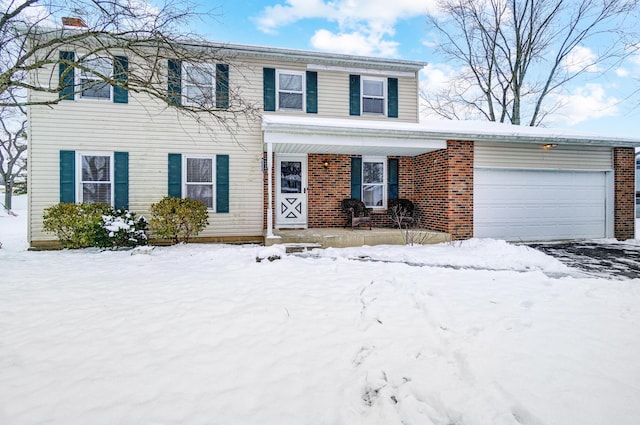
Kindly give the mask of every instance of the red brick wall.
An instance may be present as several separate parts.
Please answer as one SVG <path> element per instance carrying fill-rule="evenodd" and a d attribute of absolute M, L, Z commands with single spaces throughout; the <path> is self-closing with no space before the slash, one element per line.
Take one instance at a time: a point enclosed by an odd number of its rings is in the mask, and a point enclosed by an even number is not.
<path fill-rule="evenodd" d="M 308 227 L 312 228 L 323 227 L 343 227 L 346 222 L 346 216 L 341 210 L 341 200 L 350 197 L 351 188 L 350 184 L 351 166 L 351 156 L 347 155 L 323 154 L 308 154 Z M 324 167 L 325 161 L 328 166 Z"/>
<path fill-rule="evenodd" d="M 434 230 L 450 233 L 454 240 L 473 238 L 473 142 L 467 141 L 447 141 L 447 148 L 421 155 L 414 159 L 415 168 L 415 201 L 418 206 L 422 226 Z"/>
<path fill-rule="evenodd" d="M 614 186 L 615 190 L 614 209 L 614 232 L 615 238 L 622 240 L 633 239 L 635 235 L 635 153 L 633 148 L 614 148 L 613 152 L 614 162 Z"/>

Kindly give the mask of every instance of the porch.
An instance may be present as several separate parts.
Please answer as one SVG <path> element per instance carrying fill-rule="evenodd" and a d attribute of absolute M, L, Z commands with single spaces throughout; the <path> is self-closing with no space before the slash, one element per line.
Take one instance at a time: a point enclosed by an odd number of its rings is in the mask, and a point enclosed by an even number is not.
<path fill-rule="evenodd" d="M 403 245 L 411 241 L 415 244 L 432 244 L 451 241 L 451 234 L 424 229 L 414 229 L 404 230 L 388 228 L 356 229 L 332 227 L 328 228 L 286 229 L 273 229 L 274 238 L 265 236 L 265 247 L 277 244 L 287 244 L 325 248 L 333 247 L 333 248 L 356 247 L 366 245 L 380 245 L 384 244 L 395 245 Z"/>

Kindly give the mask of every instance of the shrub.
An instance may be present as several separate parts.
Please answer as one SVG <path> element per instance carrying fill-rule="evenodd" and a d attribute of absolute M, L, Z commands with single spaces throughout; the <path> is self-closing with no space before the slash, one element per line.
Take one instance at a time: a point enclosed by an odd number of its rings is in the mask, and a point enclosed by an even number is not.
<path fill-rule="evenodd" d="M 195 236 L 208 225 L 208 214 L 206 206 L 202 201 L 185 198 L 164 197 L 160 202 L 151 205 L 151 210 L 152 216 L 150 223 L 153 234 L 161 238 L 171 239 L 175 243 L 182 242 L 188 242 L 191 237 Z"/>
<path fill-rule="evenodd" d="M 136 214 L 123 208 L 111 212 L 102 216 L 102 224 L 96 233 L 95 241 L 95 246 L 107 248 L 133 247 L 143 245 L 148 245 L 146 233 L 148 223 L 144 217 L 136 218 Z"/>
<path fill-rule="evenodd" d="M 44 209 L 43 226 L 44 230 L 55 234 L 64 248 L 79 248 L 95 246 L 96 234 L 102 228 L 102 215 L 108 215 L 112 209 L 108 204 L 95 203 L 87 204 L 61 203 Z"/>

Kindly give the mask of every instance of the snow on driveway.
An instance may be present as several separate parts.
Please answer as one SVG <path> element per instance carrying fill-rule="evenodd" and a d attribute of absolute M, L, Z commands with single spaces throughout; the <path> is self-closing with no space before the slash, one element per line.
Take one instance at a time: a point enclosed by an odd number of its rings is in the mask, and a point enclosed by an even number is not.
<path fill-rule="evenodd" d="M 8 232 L 21 218 L 2 216 L 0 224 L 0 306 L 0 424 L 230 424 L 430 424 L 443 425 L 560 424 L 565 425 L 636 424 L 640 414 L 640 279 L 616 281 L 582 278 L 556 260 L 530 248 L 485 239 L 426 247 L 381 247 L 318 251 L 309 257 L 287 256 L 272 262 L 254 260 L 278 252 L 276 248 L 253 246 L 192 245 L 119 252 L 79 251 L 29 252 Z"/>

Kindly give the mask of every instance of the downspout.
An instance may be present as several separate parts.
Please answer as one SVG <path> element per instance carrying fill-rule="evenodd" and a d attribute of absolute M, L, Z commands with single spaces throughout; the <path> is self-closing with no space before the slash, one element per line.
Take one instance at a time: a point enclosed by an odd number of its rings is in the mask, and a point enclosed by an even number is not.
<path fill-rule="evenodd" d="M 267 183 L 268 191 L 267 220 L 267 238 L 274 238 L 273 229 L 273 186 L 272 182 L 273 178 L 273 148 L 271 142 L 267 142 L 267 173 L 268 185 Z"/>

